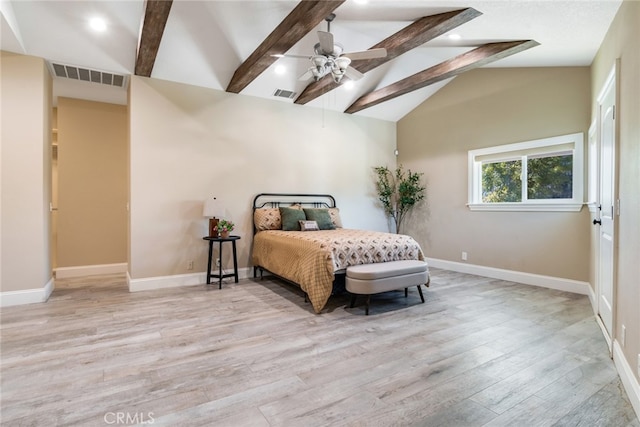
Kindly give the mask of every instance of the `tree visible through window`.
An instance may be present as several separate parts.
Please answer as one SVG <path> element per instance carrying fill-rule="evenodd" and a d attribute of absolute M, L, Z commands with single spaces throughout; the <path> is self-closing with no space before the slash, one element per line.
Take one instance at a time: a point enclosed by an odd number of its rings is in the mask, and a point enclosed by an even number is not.
<path fill-rule="evenodd" d="M 572 199 L 573 163 L 573 156 L 569 154 L 557 154 L 532 157 L 523 156 L 527 174 L 526 189 L 526 200 L 555 199 Z M 487 162 L 482 164 L 482 203 L 522 202 L 522 194 L 523 159 L 498 162 Z"/>
<path fill-rule="evenodd" d="M 572 199 L 573 165 L 573 156 L 570 154 L 561 154 L 561 155 L 538 157 L 528 159 L 527 168 L 527 199 Z"/>
<path fill-rule="evenodd" d="M 521 160 L 485 163 L 482 166 L 482 202 L 487 203 L 512 202 L 520 202 L 522 198 L 522 183 L 521 179 L 522 171 L 522 164 Z"/>

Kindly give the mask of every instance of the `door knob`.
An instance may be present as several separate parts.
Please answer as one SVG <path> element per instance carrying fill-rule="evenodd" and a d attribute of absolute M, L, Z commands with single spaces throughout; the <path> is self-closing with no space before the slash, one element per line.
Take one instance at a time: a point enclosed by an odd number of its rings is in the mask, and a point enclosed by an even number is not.
<path fill-rule="evenodd" d="M 594 219 L 593 222 L 594 225 L 599 224 L 597 225 L 602 225 L 602 223 L 601 219 Z"/>

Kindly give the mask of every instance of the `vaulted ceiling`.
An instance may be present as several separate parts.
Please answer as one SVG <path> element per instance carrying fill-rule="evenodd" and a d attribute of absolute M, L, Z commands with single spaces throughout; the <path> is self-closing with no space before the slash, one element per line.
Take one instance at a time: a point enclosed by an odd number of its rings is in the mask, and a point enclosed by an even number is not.
<path fill-rule="evenodd" d="M 590 64 L 620 4 L 620 0 L 498 0 L 440 1 L 370 0 L 364 4 L 357 0 L 208 1 L 165 0 L 97 1 L 71 2 L 51 0 L 47 1 L 2 1 L 2 50 L 43 57 L 48 61 L 125 75 L 133 74 L 191 84 L 247 95 L 396 121 L 417 106 L 458 74 L 479 67 L 585 66 Z M 278 54 L 312 56 L 318 30 L 327 31 L 325 19 L 331 12 L 337 15 L 330 28 L 336 42 L 342 44 L 346 51 L 360 51 L 372 48 L 385 48 L 388 54 L 382 58 L 353 60 L 351 66 L 366 75 L 349 88 L 345 77 L 338 85 L 328 75 L 318 81 L 298 79 L 311 65 L 307 59 L 272 56 Z M 58 95 L 123 103 L 126 98 L 124 89 L 70 79 L 56 78 L 53 83 Z M 106 31 L 99 34 L 88 29 L 88 19 L 100 15 L 107 23 Z M 273 96 L 277 89 L 286 94 L 294 94 L 291 99 Z M 454 33 L 461 37 L 455 40 L 448 37 Z"/>

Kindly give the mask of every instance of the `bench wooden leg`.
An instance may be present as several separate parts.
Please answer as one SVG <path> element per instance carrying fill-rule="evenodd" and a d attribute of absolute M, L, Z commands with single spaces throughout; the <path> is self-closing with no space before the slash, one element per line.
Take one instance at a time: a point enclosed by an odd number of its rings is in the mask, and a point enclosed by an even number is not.
<path fill-rule="evenodd" d="M 404 290 L 405 298 L 409 297 L 408 296 L 408 288 L 405 287 Z"/>
<path fill-rule="evenodd" d="M 351 295 L 350 306 L 348 307 L 353 308 L 355 306 L 356 298 L 357 298 L 355 293 Z"/>
<path fill-rule="evenodd" d="M 420 285 L 417 285 L 417 286 L 420 296 L 422 303 L 426 302 L 425 301 L 422 290 Z"/>
<path fill-rule="evenodd" d="M 368 315 L 369 313 L 370 300 L 371 296 L 369 295 L 367 295 L 367 297 L 365 309 L 365 314 Z"/>

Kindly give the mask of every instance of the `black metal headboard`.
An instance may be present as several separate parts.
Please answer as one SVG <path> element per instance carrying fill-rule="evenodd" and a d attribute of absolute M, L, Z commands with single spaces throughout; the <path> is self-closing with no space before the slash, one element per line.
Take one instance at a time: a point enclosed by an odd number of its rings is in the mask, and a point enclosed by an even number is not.
<path fill-rule="evenodd" d="M 304 194 L 282 193 L 260 193 L 253 199 L 253 210 L 265 207 L 273 207 L 288 206 L 296 204 L 313 207 L 320 208 L 324 207 L 328 208 L 332 208 L 336 207 L 336 202 L 333 196 L 326 194 Z"/>
<path fill-rule="evenodd" d="M 260 193 L 253 198 L 253 208 L 252 212 L 259 208 L 270 207 L 284 207 L 297 204 L 299 205 L 317 208 L 336 208 L 336 203 L 335 199 L 332 195 L 324 194 L 305 194 L 283 193 Z M 256 233 L 255 222 L 253 225 L 253 232 Z"/>

